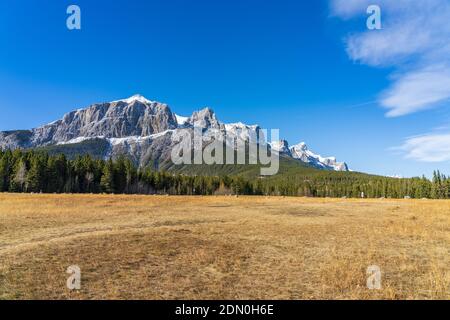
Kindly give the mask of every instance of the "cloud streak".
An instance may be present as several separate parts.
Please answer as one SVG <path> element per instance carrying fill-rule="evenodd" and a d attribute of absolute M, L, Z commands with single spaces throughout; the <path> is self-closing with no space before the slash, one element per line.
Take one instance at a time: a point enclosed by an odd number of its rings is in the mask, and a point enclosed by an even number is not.
<path fill-rule="evenodd" d="M 439 162 L 450 161 L 450 134 L 425 134 L 427 135 L 418 136 L 407 139 L 402 146 L 394 149 L 401 151 L 405 153 L 406 158 L 415 160 L 417 161 L 434 163 Z"/>
<path fill-rule="evenodd" d="M 445 65 L 438 65 L 429 67 L 419 70 L 411 71 L 400 76 L 398 80 L 382 95 L 381 104 L 389 109 L 386 116 L 395 117 L 406 115 L 414 112 L 431 108 L 442 102 L 447 102 L 450 98 L 450 67 Z"/>
<path fill-rule="evenodd" d="M 379 104 L 388 110 L 386 114 L 389 117 L 397 117 L 444 105 L 450 98 L 450 2 L 446 0 L 380 0 L 376 1 L 382 10 L 382 30 L 372 31 L 368 30 L 364 32 L 352 34 L 346 38 L 346 49 L 350 58 L 356 62 L 376 67 L 392 67 L 397 69 L 393 75 L 390 87 L 380 94 Z M 365 15 L 367 7 L 375 2 L 362 0 L 331 0 L 331 14 L 344 19 Z"/>

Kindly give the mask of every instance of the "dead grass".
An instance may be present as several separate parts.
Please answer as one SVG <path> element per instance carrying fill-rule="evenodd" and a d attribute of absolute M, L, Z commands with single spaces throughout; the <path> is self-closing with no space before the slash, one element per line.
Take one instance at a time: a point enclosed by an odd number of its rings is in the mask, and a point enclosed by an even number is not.
<path fill-rule="evenodd" d="M 425 200 L 377 200 L 235 197 L 112 196 L 102 195 L 26 195 L 0 194 L 0 299 L 304 299 L 450 299 L 450 202 Z M 82 288 L 75 293 L 66 289 L 66 268 L 71 265 L 79 265 L 82 272 Z M 366 286 L 366 270 L 369 265 L 378 265 L 382 272 L 382 290 L 369 290 Z"/>

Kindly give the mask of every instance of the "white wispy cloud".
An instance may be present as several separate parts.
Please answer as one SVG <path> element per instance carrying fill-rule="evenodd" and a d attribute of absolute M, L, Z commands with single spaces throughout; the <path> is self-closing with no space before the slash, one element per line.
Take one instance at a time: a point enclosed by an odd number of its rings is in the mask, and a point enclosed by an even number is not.
<path fill-rule="evenodd" d="M 364 13 L 366 9 L 370 4 L 368 0 L 332 0 L 330 4 L 331 14 L 345 19 L 349 19 L 358 13 Z"/>
<path fill-rule="evenodd" d="M 427 134 L 424 135 L 408 138 L 401 147 L 400 147 L 394 149 L 401 151 L 405 153 L 406 158 L 415 160 L 423 162 L 439 162 L 450 161 L 450 134 Z"/>
<path fill-rule="evenodd" d="M 382 21 L 383 29 L 374 31 L 369 30 L 348 36 L 346 40 L 347 52 L 351 59 L 357 62 L 376 67 L 393 67 L 397 69 L 392 77 L 392 85 L 380 94 L 379 103 L 388 110 L 387 116 L 392 117 L 401 116 L 442 105 L 446 103 L 450 97 L 450 0 L 380 0 L 376 1 L 362 0 L 331 0 L 331 14 L 344 19 L 365 15 L 369 4 L 378 4 L 382 10 Z"/>
<path fill-rule="evenodd" d="M 400 76 L 398 80 L 387 90 L 383 94 L 381 100 L 382 105 L 389 109 L 387 116 L 392 117 L 402 116 L 414 112 L 434 107 L 441 102 L 447 102 L 450 98 L 450 67 L 445 65 L 437 65 L 435 66 L 430 66 L 420 70 L 411 71 Z"/>

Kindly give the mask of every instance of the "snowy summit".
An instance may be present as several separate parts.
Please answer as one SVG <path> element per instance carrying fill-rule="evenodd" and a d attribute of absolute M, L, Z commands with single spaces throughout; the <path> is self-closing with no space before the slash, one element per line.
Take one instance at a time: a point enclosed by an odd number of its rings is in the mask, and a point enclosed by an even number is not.
<path fill-rule="evenodd" d="M 116 100 L 118 101 L 113 101 L 113 103 L 122 102 L 124 102 L 128 104 L 135 102 L 135 101 L 143 103 L 150 104 L 154 102 L 152 101 L 147 99 L 143 96 L 139 94 L 136 94 L 126 99 Z"/>
<path fill-rule="evenodd" d="M 176 118 L 178 125 L 182 126 L 183 125 L 187 123 L 189 119 L 189 117 L 179 116 L 181 115 L 174 114 Z"/>

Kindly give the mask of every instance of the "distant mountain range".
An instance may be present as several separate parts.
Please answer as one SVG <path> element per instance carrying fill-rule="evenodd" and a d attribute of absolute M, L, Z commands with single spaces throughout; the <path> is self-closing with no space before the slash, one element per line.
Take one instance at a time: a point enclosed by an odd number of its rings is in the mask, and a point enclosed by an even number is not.
<path fill-rule="evenodd" d="M 136 165 L 145 166 L 151 163 L 156 166 L 169 160 L 173 143 L 171 137 L 177 130 L 193 128 L 194 124 L 206 129 L 215 129 L 236 136 L 251 130 L 258 130 L 259 126 L 250 126 L 243 123 L 224 124 L 218 120 L 213 110 L 207 108 L 194 112 L 190 117 L 182 117 L 172 112 L 168 105 L 159 102 L 151 101 L 140 95 L 135 95 L 129 98 L 105 103 L 94 104 L 86 108 L 67 113 L 61 119 L 34 129 L 9 131 L 0 132 L 0 149 L 44 149 L 53 153 L 64 153 L 70 156 L 88 153 L 94 156 L 106 159 L 125 155 L 132 159 Z M 284 156 L 315 168 L 327 170 L 342 171 L 349 171 L 347 163 L 337 162 L 335 157 L 323 157 L 310 151 L 304 142 L 290 147 L 287 141 L 282 140 L 270 143 L 271 148 L 278 151 Z"/>

